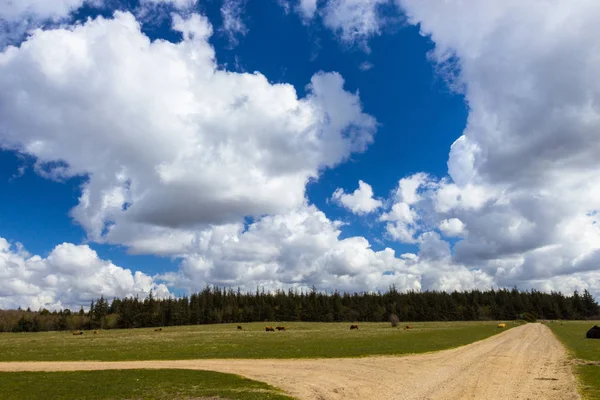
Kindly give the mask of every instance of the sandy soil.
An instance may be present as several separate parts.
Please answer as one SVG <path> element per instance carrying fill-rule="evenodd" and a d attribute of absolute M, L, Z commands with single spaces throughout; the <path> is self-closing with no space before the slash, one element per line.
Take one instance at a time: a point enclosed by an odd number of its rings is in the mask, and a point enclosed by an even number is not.
<path fill-rule="evenodd" d="M 451 350 L 411 356 L 395 357 L 391 356 L 337 359 L 273 360 L 192 360 L 113 362 L 16 362 L 0 363 L 0 371 L 72 371 L 108 369 L 171 368 L 209 370 L 238 374 L 256 380 L 263 381 L 280 388 L 299 399 L 323 400 L 346 399 L 548 399 L 579 399 L 576 389 L 576 384 L 565 350 L 546 326 L 539 324 L 526 324 L 482 341 Z"/>

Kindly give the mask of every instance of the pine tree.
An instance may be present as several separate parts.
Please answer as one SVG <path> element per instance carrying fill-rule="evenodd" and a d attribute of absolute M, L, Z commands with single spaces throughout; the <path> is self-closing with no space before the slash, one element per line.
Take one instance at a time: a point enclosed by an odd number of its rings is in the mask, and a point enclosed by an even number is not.
<path fill-rule="evenodd" d="M 590 317 L 597 316 L 599 313 L 598 309 L 598 305 L 593 297 L 590 292 L 586 289 L 583 294 L 581 298 L 581 306 L 583 313 L 583 317 Z"/>

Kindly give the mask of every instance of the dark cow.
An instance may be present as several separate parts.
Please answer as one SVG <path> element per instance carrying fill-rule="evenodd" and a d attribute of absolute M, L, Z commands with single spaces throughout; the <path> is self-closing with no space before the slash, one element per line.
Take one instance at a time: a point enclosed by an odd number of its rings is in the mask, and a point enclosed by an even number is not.
<path fill-rule="evenodd" d="M 596 325 L 589 329 L 586 334 L 586 338 L 593 339 L 600 339 L 600 327 Z"/>
<path fill-rule="evenodd" d="M 158 328 L 154 329 L 155 332 L 159 332 L 162 331 L 162 328 Z"/>
<path fill-rule="evenodd" d="M 350 330 L 358 329 L 358 325 L 351 325 L 350 328 Z"/>
<path fill-rule="evenodd" d="M 268 327 L 265 327 L 265 331 L 268 332 L 273 332 L 276 330 L 272 327 L 270 326 L 266 326 Z"/>
<path fill-rule="evenodd" d="M 281 326 L 278 326 L 274 329 L 277 329 L 279 331 L 285 331 L 285 327 Z"/>
<path fill-rule="evenodd" d="M 75 335 L 82 335 L 85 333 L 82 331 L 73 331 L 72 334 Z"/>
<path fill-rule="evenodd" d="M 237 330 L 242 330 L 243 329 L 242 326 L 238 325 L 237 328 Z"/>

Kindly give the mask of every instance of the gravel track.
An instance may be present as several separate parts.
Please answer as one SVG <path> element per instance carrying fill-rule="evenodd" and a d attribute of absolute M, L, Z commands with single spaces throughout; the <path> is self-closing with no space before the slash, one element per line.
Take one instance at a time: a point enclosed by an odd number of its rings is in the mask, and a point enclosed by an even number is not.
<path fill-rule="evenodd" d="M 166 368 L 208 370 L 237 374 L 278 387 L 298 399 L 315 400 L 359 399 L 536 399 L 560 400 L 579 399 L 570 362 L 563 347 L 545 325 L 535 323 L 523 325 L 481 341 L 450 350 L 400 357 L 390 356 L 334 359 L 237 359 L 105 362 L 10 362 L 0 363 L 0 371 L 71 371 L 121 369 L 162 369 Z"/>

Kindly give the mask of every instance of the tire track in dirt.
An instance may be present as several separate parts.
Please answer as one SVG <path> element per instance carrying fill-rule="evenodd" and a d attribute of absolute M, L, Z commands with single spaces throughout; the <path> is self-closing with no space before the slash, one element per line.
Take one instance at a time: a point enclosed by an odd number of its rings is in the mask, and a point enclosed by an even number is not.
<path fill-rule="evenodd" d="M 10 362 L 0 363 L 0 371 L 72 371 L 118 369 L 162 369 L 166 368 L 208 370 L 237 374 L 273 385 L 300 399 L 313 400 L 364 399 L 529 399 L 567 400 L 580 398 L 576 389 L 576 382 L 565 350 L 547 327 L 541 324 L 526 324 L 481 341 L 454 349 L 418 355 L 331 359 L 234 359 L 101 362 Z"/>

